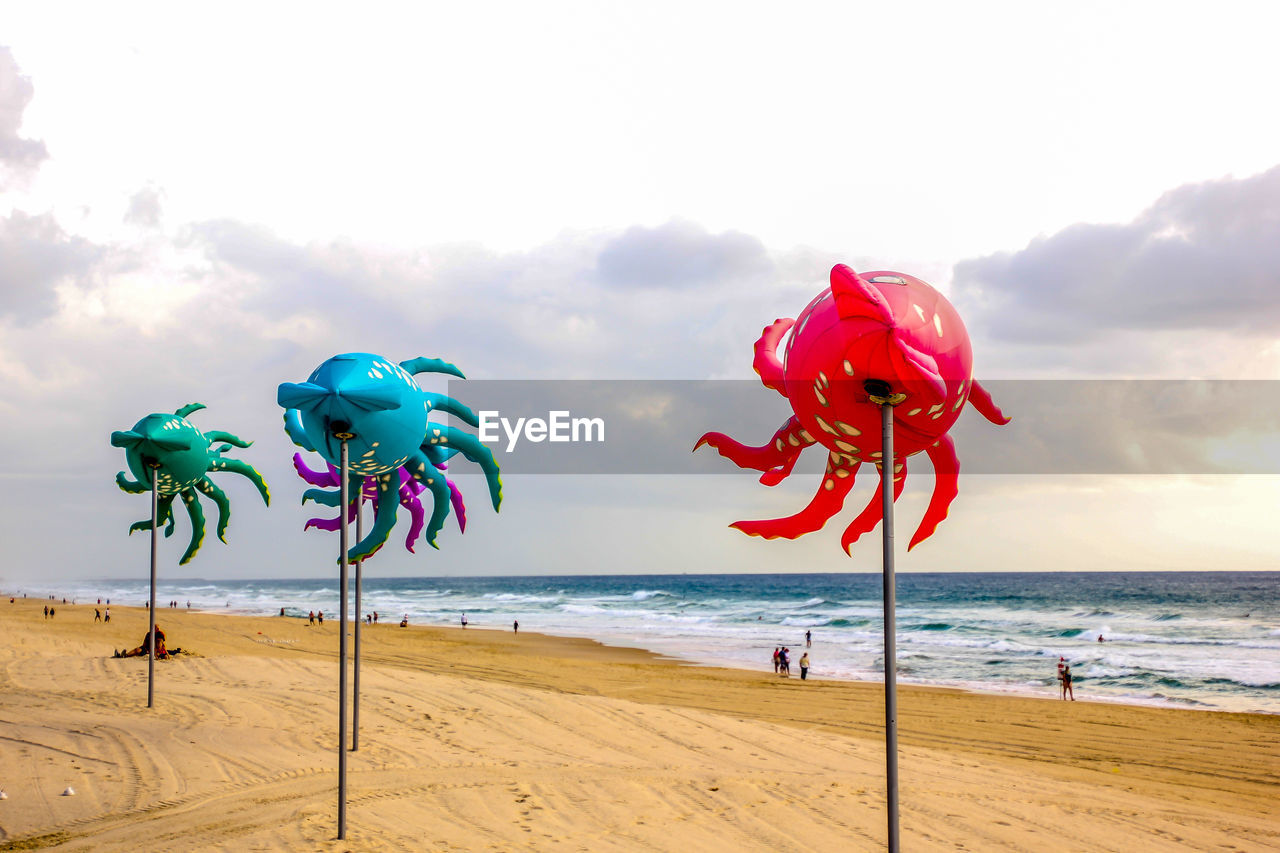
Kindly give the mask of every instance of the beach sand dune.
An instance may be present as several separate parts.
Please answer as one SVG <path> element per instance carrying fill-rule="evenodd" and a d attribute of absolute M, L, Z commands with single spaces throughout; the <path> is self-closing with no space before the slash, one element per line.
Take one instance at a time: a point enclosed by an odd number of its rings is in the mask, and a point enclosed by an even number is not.
<path fill-rule="evenodd" d="M 169 643 L 197 653 L 157 663 L 156 708 L 146 709 L 146 659 L 112 660 L 111 649 L 137 645 L 146 629 L 145 610 L 114 607 L 111 625 L 94 624 L 92 607 L 59 606 L 55 620 L 42 619 L 40 600 L 0 604 L 0 789 L 0 849 L 115 850 L 876 850 L 884 840 L 882 701 L 877 685 L 777 679 L 768 674 L 684 666 L 644 652 L 524 633 L 381 625 L 364 631 L 360 748 L 349 759 L 348 840 L 336 837 L 337 624 L 308 628 L 303 620 L 160 611 Z M 1280 849 L 1280 718 L 980 695 L 944 690 L 903 689 L 901 699 L 901 791 L 904 850 L 1118 851 Z"/>

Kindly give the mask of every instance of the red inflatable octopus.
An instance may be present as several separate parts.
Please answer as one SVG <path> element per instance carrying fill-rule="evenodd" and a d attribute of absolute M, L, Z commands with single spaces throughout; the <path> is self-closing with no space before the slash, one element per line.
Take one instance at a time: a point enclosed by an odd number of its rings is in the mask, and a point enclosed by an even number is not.
<path fill-rule="evenodd" d="M 951 303 L 925 282 L 906 274 L 884 271 L 859 274 L 843 263 L 832 268 L 830 287 L 809 303 L 797 320 L 779 319 L 765 329 L 755 345 L 754 367 L 764 385 L 786 396 L 794 413 L 764 446 L 751 448 L 715 431 L 702 436 L 694 450 L 707 443 L 738 466 L 763 471 L 759 481 L 772 487 L 789 475 L 804 448 L 818 443 L 828 451 L 828 464 L 820 487 L 809 505 L 791 517 L 758 521 L 741 521 L 730 525 L 752 536 L 793 539 L 819 529 L 840 510 L 862 462 L 874 463 L 882 479 L 886 462 L 892 465 L 895 501 L 901 492 L 906 474 L 906 458 L 921 451 L 927 452 L 936 473 L 935 489 L 923 519 L 909 543 L 908 550 L 935 532 L 958 491 L 959 464 L 949 432 L 967 401 L 990 422 L 1001 425 L 1009 422 L 972 374 L 972 349 L 965 327 Z M 844 531 L 841 542 L 845 550 L 883 518 L 879 493 Z M 882 459 L 880 400 L 893 404 L 893 460 Z M 777 347 L 789 330 L 791 335 L 780 363 Z"/>

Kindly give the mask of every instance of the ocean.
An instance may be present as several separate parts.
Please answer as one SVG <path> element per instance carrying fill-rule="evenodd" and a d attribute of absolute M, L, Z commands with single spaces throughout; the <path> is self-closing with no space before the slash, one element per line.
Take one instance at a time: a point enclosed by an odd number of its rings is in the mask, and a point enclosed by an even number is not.
<path fill-rule="evenodd" d="M 1280 714 L 1280 572 L 1138 572 L 1132 573 L 914 573 L 896 577 L 899 683 L 947 686 L 981 691 L 1057 697 L 1056 662 L 1063 656 L 1072 667 L 1077 699 Z M 413 624 L 458 625 L 464 612 L 471 626 L 509 630 L 517 619 L 522 629 L 643 648 L 686 661 L 771 672 L 773 647 L 787 645 L 796 661 L 811 630 L 812 678 L 883 680 L 881 580 L 880 574 L 816 574 L 722 575 L 672 574 L 623 576 L 364 578 L 363 610 L 393 622 L 406 615 Z M 339 585 L 333 579 L 160 581 L 157 601 L 176 600 L 202 610 L 304 616 L 312 609 L 336 618 Z M 70 581 L 58 587 L 21 589 L 32 596 L 53 594 L 91 603 L 100 597 L 117 604 L 144 605 L 148 595 L 146 580 Z"/>

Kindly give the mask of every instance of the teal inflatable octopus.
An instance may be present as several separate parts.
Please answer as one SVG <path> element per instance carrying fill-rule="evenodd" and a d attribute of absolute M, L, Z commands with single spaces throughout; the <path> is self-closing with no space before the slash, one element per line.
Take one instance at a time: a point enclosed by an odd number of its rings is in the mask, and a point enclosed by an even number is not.
<path fill-rule="evenodd" d="M 270 499 L 268 487 L 261 475 L 248 463 L 223 456 L 231 447 L 248 448 L 252 443 L 224 431 L 203 432 L 186 419 L 188 415 L 206 407 L 198 402 L 178 408 L 175 414 L 154 413 L 142 418 L 131 430 L 112 432 L 111 445 L 125 449 L 127 466 L 137 480 L 130 480 L 122 470 L 116 477 L 117 484 L 125 493 L 138 494 L 150 492 L 154 478 L 158 494 L 157 524 L 166 524 L 166 538 L 174 533 L 173 500 L 180 495 L 192 522 L 192 539 L 179 564 L 187 564 L 200 549 L 205 534 L 205 518 L 196 491 L 211 499 L 218 507 L 217 536 L 223 543 L 230 516 L 230 505 L 225 493 L 207 477 L 210 472 L 229 471 L 243 475 L 253 482 L 267 505 Z M 151 518 L 132 523 L 129 532 L 150 530 Z"/>

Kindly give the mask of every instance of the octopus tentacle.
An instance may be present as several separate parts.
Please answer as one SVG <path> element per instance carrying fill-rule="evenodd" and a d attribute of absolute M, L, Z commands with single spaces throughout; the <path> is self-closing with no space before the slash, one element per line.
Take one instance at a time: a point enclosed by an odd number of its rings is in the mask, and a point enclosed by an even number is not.
<path fill-rule="evenodd" d="M 764 328 L 761 336 L 754 346 L 755 357 L 752 366 L 764 385 L 786 396 L 782 363 L 778 359 L 776 353 L 778 344 L 795 323 L 795 319 L 783 318 Z"/>
<path fill-rule="evenodd" d="M 458 401 L 446 395 L 423 391 L 429 408 L 433 411 L 441 411 L 458 418 L 473 427 L 479 427 L 479 419 L 470 408 Z"/>
<path fill-rule="evenodd" d="M 163 495 L 158 497 L 157 506 L 157 526 L 166 524 L 166 536 L 171 536 L 174 528 L 174 521 L 172 513 L 172 505 L 175 495 Z M 146 518 L 132 524 L 129 528 L 129 536 L 134 532 L 145 532 L 151 529 L 151 518 Z"/>
<path fill-rule="evenodd" d="M 465 379 L 465 375 L 454 365 L 439 359 L 419 357 L 400 362 L 400 367 L 410 374 L 415 375 L 423 373 L 439 373 L 451 375 Z"/>
<path fill-rule="evenodd" d="M 426 526 L 425 539 L 430 546 L 437 549 L 436 537 L 443 526 L 451 507 L 451 493 L 445 477 L 437 471 L 422 479 L 423 483 L 432 494 L 433 500 L 432 514 Z"/>
<path fill-rule="evenodd" d="M 446 479 L 446 483 L 450 491 L 450 500 L 456 516 L 460 532 L 465 533 L 466 525 L 466 510 L 462 494 L 460 490 L 452 480 Z"/>
<path fill-rule="evenodd" d="M 305 430 L 302 424 L 300 409 L 290 408 L 285 410 L 283 418 L 286 432 L 294 444 L 310 452 L 316 452 L 316 449 L 306 435 Z"/>
<path fill-rule="evenodd" d="M 210 443 L 223 442 L 241 448 L 246 448 L 251 446 L 254 442 L 244 440 L 228 432 L 217 430 L 213 430 L 204 432 L 206 437 Z M 225 448 L 218 450 L 218 452 L 224 452 Z"/>
<path fill-rule="evenodd" d="M 226 544 L 225 533 L 230 517 L 230 505 L 225 493 L 219 487 L 206 477 L 205 477 L 195 483 L 195 488 L 213 500 L 218 509 L 218 521 L 216 530 L 219 540 Z"/>
<path fill-rule="evenodd" d="M 264 504 L 269 505 L 270 499 L 268 486 L 260 474 L 250 465 L 242 460 L 217 458 L 217 460 L 211 460 L 210 465 L 211 470 L 224 470 L 239 474 L 251 480 L 257 488 L 264 501 Z"/>
<path fill-rule="evenodd" d="M 423 487 L 409 475 L 408 471 L 402 467 L 399 471 L 401 482 L 399 493 L 399 501 L 401 506 L 408 510 L 411 520 L 410 526 L 405 542 L 406 549 L 416 554 L 414 546 L 425 525 L 426 517 L 425 510 L 419 497 Z"/>
<path fill-rule="evenodd" d="M 1009 423 L 1012 419 L 1005 415 L 992 399 L 989 393 L 975 378 L 971 384 L 971 389 L 969 393 L 969 401 L 977 411 L 993 424 L 1002 425 Z"/>
<path fill-rule="evenodd" d="M 794 467 L 800 456 L 800 452 L 796 452 L 788 458 L 784 464 L 771 469 L 763 473 L 759 478 L 759 482 L 767 486 L 773 486 L 779 483 L 792 473 Z"/>
<path fill-rule="evenodd" d="M 392 478 L 398 476 L 398 471 L 392 471 L 375 476 L 378 496 L 375 505 L 374 522 L 368 534 L 353 548 L 348 551 L 347 559 L 353 562 L 363 560 L 375 554 L 386 542 L 395 523 L 397 510 L 397 501 L 391 498 Z"/>
<path fill-rule="evenodd" d="M 341 502 L 341 496 L 340 491 L 334 490 L 328 490 L 316 488 L 305 490 L 302 497 L 302 504 L 304 505 L 310 501 L 326 506 L 333 507 L 338 507 Z"/>
<path fill-rule="evenodd" d="M 874 528 L 883 518 L 883 501 L 881 491 L 882 486 L 878 486 L 871 500 L 862 511 L 846 529 L 841 538 L 841 545 L 850 556 L 852 544 L 862 535 Z M 895 472 L 893 476 L 893 500 L 896 502 L 904 487 L 906 475 L 906 458 L 897 458 L 894 465 Z M 884 465 L 876 464 L 881 484 L 884 478 Z"/>
<path fill-rule="evenodd" d="M 131 494 L 140 494 L 151 491 L 150 485 L 129 479 L 125 472 L 122 471 L 117 474 L 115 479 L 118 486 L 121 490 Z"/>
<path fill-rule="evenodd" d="M 185 418 L 189 415 L 195 412 L 207 408 L 203 403 L 194 402 L 185 405 L 176 410 L 175 413 L 178 417 Z"/>
<path fill-rule="evenodd" d="M 821 485 L 809 504 L 800 512 L 788 517 L 768 520 L 735 522 L 729 526 L 752 536 L 761 536 L 767 539 L 782 538 L 793 539 L 819 529 L 842 508 L 844 500 L 853 483 L 853 473 L 859 463 L 853 463 L 852 470 L 846 468 L 843 461 L 844 457 L 837 454 L 829 454 L 828 468 Z"/>
<path fill-rule="evenodd" d="M 295 469 L 301 478 L 310 485 L 321 487 L 333 487 L 338 485 L 337 478 L 331 466 L 324 472 L 314 470 L 307 465 L 300 453 L 294 453 L 293 460 Z"/>
<path fill-rule="evenodd" d="M 460 452 L 468 459 L 481 467 L 485 475 L 494 510 L 499 511 L 502 499 L 502 490 L 500 470 L 495 461 L 491 450 L 475 437 L 459 429 L 445 425 L 438 425 L 429 423 L 427 427 L 427 437 L 422 446 L 423 451 L 432 446 L 453 448 Z M 419 481 L 424 478 L 415 476 Z"/>
<path fill-rule="evenodd" d="M 797 418 L 793 415 L 776 431 L 768 443 L 759 447 L 745 445 L 720 432 L 710 432 L 703 435 L 694 448 L 695 453 L 703 444 L 711 446 L 722 456 L 728 459 L 741 468 L 749 468 L 766 472 L 782 467 L 788 470 L 777 477 L 774 484 L 790 473 L 788 462 L 793 467 L 796 455 L 815 441 L 801 426 Z"/>
<path fill-rule="evenodd" d="M 951 503 L 958 494 L 958 484 L 959 462 L 953 442 L 949 435 L 944 434 L 926 450 L 935 472 L 935 487 L 929 504 L 923 517 L 908 546 L 908 551 L 934 533 L 941 521 L 946 518 Z"/>
<path fill-rule="evenodd" d="M 205 533 L 205 518 L 199 501 L 195 493 L 189 488 L 179 493 L 185 505 L 192 524 L 192 536 L 188 548 L 179 562 L 181 566 L 190 561 L 200 549 Z"/>

